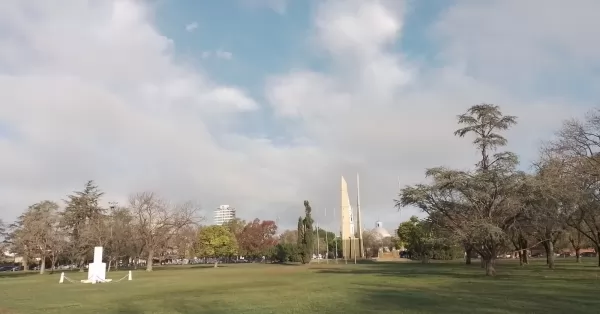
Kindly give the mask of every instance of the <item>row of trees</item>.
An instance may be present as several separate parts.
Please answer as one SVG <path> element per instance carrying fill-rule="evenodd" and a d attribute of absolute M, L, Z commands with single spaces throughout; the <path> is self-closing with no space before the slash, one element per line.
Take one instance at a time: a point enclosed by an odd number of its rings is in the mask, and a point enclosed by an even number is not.
<path fill-rule="evenodd" d="M 275 222 L 255 220 L 248 222 L 237 219 L 224 226 L 203 226 L 199 224 L 204 220 L 199 214 L 199 207 L 191 202 L 171 204 L 154 193 L 139 193 L 131 196 L 127 206 L 119 206 L 114 202 L 107 209 L 99 205 L 103 194 L 93 181 L 88 181 L 83 190 L 68 196 L 63 210 L 56 201 L 43 201 L 30 206 L 11 225 L 0 224 L 0 234 L 4 237 L 2 252 L 7 250 L 22 258 L 22 263 L 26 270 L 33 265 L 39 266 L 40 273 L 44 273 L 48 262 L 53 269 L 57 264 L 67 265 L 76 265 L 82 272 L 86 263 L 91 260 L 94 246 L 103 246 L 105 258 L 109 268 L 118 267 L 121 263 L 135 265 L 146 264 L 146 271 L 152 271 L 154 262 L 176 259 L 190 259 L 196 257 L 210 257 L 219 258 L 240 255 L 252 258 L 266 255 L 277 243 Z"/>
<path fill-rule="evenodd" d="M 73 264 L 83 270 L 84 265 L 90 259 L 94 246 L 104 246 L 104 254 L 110 266 L 123 258 L 138 260 L 142 258 L 146 260 L 146 269 L 151 272 L 154 260 L 166 257 L 174 246 L 181 252 L 190 252 L 194 249 L 187 244 L 189 239 L 194 237 L 193 227 L 202 219 L 197 216 L 198 207 L 190 202 L 179 204 L 170 204 L 153 193 L 139 193 L 131 196 L 127 207 L 123 207 L 112 204 L 108 209 L 99 205 L 103 194 L 93 181 L 88 181 L 83 190 L 68 196 L 63 211 L 56 202 L 46 200 L 29 206 L 4 232 L 4 244 L 9 251 L 21 257 L 23 266 L 27 269 L 35 260 L 39 260 L 40 273 L 44 272 L 48 260 L 53 268 L 58 262 Z"/>
<path fill-rule="evenodd" d="M 430 183 L 408 186 L 401 190 L 396 207 L 414 206 L 419 208 L 429 215 L 422 223 L 429 225 L 428 245 L 432 245 L 435 239 L 445 238 L 461 244 L 467 253 L 467 263 L 470 263 L 470 256 L 475 253 L 482 257 L 482 263 L 487 275 L 495 275 L 495 260 L 499 255 L 513 252 L 518 254 L 522 264 L 527 264 L 527 253 L 531 248 L 541 245 L 546 251 L 548 266 L 554 269 L 554 255 L 556 243 L 567 238 L 577 253 L 589 242 L 600 251 L 600 161 L 600 110 L 592 111 L 583 122 L 575 119 L 566 121 L 555 137 L 543 145 L 539 158 L 532 166 L 534 170 L 530 173 L 518 169 L 519 161 L 515 153 L 499 150 L 507 145 L 507 140 L 501 133 L 516 124 L 517 118 L 513 116 L 503 115 L 499 107 L 491 104 L 474 105 L 464 114 L 458 116 L 458 122 L 463 126 L 454 132 L 459 137 L 474 136 L 473 143 L 480 158 L 473 169 L 465 170 L 438 167 L 426 169 L 426 177 L 430 179 Z"/>

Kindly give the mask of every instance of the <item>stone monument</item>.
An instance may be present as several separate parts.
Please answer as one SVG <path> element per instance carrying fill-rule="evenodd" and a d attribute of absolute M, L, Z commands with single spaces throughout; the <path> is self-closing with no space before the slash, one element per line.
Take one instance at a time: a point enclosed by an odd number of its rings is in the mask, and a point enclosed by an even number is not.
<path fill-rule="evenodd" d="M 93 263 L 88 264 L 88 279 L 80 281 L 83 283 L 90 283 L 94 284 L 98 282 L 110 282 L 112 279 L 105 279 L 106 273 L 106 263 L 102 262 L 103 247 L 99 246 L 94 248 L 94 252 Z"/>

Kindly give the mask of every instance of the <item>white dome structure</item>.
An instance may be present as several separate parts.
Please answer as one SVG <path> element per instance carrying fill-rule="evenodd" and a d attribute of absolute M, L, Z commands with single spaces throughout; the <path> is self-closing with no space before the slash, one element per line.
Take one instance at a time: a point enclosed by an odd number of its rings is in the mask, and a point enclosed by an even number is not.
<path fill-rule="evenodd" d="M 376 223 L 376 227 L 371 231 L 380 239 L 382 239 L 392 237 L 390 233 L 385 229 L 384 229 L 381 221 L 377 221 Z"/>

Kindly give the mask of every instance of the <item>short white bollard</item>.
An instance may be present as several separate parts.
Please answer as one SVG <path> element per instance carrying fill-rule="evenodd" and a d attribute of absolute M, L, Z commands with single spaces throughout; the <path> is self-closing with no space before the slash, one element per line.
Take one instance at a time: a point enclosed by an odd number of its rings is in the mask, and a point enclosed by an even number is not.
<path fill-rule="evenodd" d="M 65 278 L 64 273 L 65 272 L 61 272 L 61 274 L 60 278 L 59 283 L 63 283 L 64 281 L 64 276 Z"/>
<path fill-rule="evenodd" d="M 131 281 L 132 279 L 132 274 L 131 269 L 128 274 L 128 280 Z"/>

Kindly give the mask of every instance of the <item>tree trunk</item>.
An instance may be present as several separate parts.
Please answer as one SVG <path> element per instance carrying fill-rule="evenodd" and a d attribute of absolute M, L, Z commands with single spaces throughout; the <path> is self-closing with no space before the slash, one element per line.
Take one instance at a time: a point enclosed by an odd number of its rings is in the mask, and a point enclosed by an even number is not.
<path fill-rule="evenodd" d="M 85 258 L 82 257 L 79 262 L 80 263 L 79 268 L 79 272 L 84 272 L 84 270 Z"/>
<path fill-rule="evenodd" d="M 466 249 L 466 256 L 465 261 L 466 265 L 471 265 L 472 263 L 471 257 L 473 248 L 469 245 Z"/>
<path fill-rule="evenodd" d="M 54 272 L 56 268 L 56 265 L 57 257 L 55 253 L 54 252 L 53 250 L 51 257 L 51 273 L 55 273 Z"/>
<path fill-rule="evenodd" d="M 495 276 L 496 272 L 494 267 L 495 261 L 495 259 L 493 255 L 481 260 L 484 260 L 485 269 L 486 273 L 486 276 Z"/>
<path fill-rule="evenodd" d="M 545 240 L 543 243 L 544 248 L 546 253 L 546 260 L 548 266 L 550 262 L 549 258 L 550 253 L 549 244 L 550 241 L 549 240 Z"/>
<path fill-rule="evenodd" d="M 580 248 L 576 248 L 575 250 L 576 256 L 576 261 L 577 263 L 581 263 L 581 261 Z"/>
<path fill-rule="evenodd" d="M 107 267 L 107 273 L 110 272 L 111 265 L 112 261 L 112 259 L 109 259 Z"/>
<path fill-rule="evenodd" d="M 151 249 L 149 249 L 148 252 L 147 262 L 146 271 L 150 272 L 151 271 L 153 270 L 153 261 L 154 251 Z"/>
<path fill-rule="evenodd" d="M 482 255 L 480 255 L 480 265 L 482 269 L 486 268 L 486 263 Z"/>
<path fill-rule="evenodd" d="M 548 265 L 548 266 L 550 269 L 554 269 L 555 265 L 555 264 L 554 243 L 552 241 L 548 241 L 548 249 L 549 253 L 547 257 Z"/>
<path fill-rule="evenodd" d="M 26 254 L 23 254 L 22 261 L 21 263 L 24 271 L 28 270 L 28 260 L 26 256 Z"/>
<path fill-rule="evenodd" d="M 218 260 L 216 260 L 214 264 L 214 268 L 217 268 L 218 266 Z"/>
<path fill-rule="evenodd" d="M 528 253 L 529 253 L 527 249 L 528 243 L 528 242 L 521 234 L 519 241 L 521 252 L 523 259 L 523 264 L 528 264 Z"/>
<path fill-rule="evenodd" d="M 600 246 L 597 246 L 596 248 L 596 252 L 598 259 L 598 265 L 600 268 Z"/>
<path fill-rule="evenodd" d="M 522 266 L 524 265 L 524 257 L 522 251 L 518 251 L 517 253 L 519 258 L 519 265 Z"/>
<path fill-rule="evenodd" d="M 45 262 L 46 258 L 45 256 L 41 256 L 40 270 L 40 274 L 44 274 L 45 270 Z"/>

